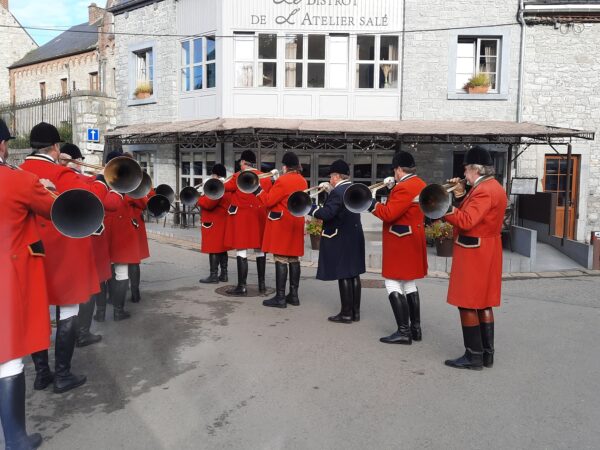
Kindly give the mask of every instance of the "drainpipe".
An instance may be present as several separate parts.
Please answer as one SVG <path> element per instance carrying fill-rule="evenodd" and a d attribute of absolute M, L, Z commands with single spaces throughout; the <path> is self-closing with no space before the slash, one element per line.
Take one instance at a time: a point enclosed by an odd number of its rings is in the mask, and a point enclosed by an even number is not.
<path fill-rule="evenodd" d="M 518 15 L 517 19 L 521 26 L 521 35 L 519 65 L 519 75 L 517 105 L 517 122 L 519 123 L 523 121 L 523 96 L 524 74 L 525 50 L 526 25 L 524 19 L 524 0 L 519 0 L 519 8 Z"/>

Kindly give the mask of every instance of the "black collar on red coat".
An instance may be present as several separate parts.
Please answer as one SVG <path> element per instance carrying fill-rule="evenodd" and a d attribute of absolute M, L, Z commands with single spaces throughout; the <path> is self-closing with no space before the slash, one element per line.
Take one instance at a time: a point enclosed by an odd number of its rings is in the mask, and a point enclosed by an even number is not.
<path fill-rule="evenodd" d="M 56 160 L 55 162 L 51 157 L 44 155 L 33 155 L 25 157 L 25 160 L 31 160 L 47 162 L 49 163 L 56 164 Z"/>

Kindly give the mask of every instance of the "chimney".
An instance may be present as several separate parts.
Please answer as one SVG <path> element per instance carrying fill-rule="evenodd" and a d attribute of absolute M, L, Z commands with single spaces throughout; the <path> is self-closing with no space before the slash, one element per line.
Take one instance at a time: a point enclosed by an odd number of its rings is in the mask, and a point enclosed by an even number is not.
<path fill-rule="evenodd" d="M 105 11 L 104 9 L 97 6 L 96 3 L 91 3 L 88 7 L 88 11 L 89 19 L 88 21 L 90 25 L 93 24 L 103 17 Z M 0 0 L 0 1 L 4 1 L 5 0 Z"/>
<path fill-rule="evenodd" d="M 0 0 L 0 5 L 6 9 L 7 10 L 9 10 L 9 0 Z"/>

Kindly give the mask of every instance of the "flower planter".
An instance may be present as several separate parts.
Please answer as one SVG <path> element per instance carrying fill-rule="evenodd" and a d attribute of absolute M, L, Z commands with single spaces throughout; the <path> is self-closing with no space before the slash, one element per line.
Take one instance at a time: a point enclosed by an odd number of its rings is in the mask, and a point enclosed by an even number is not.
<path fill-rule="evenodd" d="M 437 256 L 444 257 L 452 257 L 453 253 L 453 239 L 445 239 L 441 240 L 437 239 L 435 242 L 436 246 L 436 250 Z"/>
<path fill-rule="evenodd" d="M 489 86 L 468 86 L 467 89 L 469 94 L 486 94 L 489 90 Z"/>
<path fill-rule="evenodd" d="M 312 235 L 311 233 L 310 237 L 311 245 L 311 249 L 314 250 L 319 250 L 320 248 L 320 244 L 321 236 L 319 235 Z"/>
<path fill-rule="evenodd" d="M 151 97 L 151 94 L 146 92 L 142 92 L 144 93 L 139 93 L 135 95 L 136 99 L 146 99 Z"/>

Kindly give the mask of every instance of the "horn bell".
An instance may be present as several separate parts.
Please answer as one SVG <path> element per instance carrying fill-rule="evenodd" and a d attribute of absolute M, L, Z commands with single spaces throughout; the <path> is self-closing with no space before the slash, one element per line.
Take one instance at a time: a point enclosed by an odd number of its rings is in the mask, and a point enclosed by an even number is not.
<path fill-rule="evenodd" d="M 346 189 L 343 199 L 345 205 L 348 210 L 354 213 L 361 213 L 367 211 L 371 205 L 373 196 L 369 187 L 363 184 L 358 183 L 352 185 Z"/>
<path fill-rule="evenodd" d="M 257 190 L 260 182 L 258 175 L 251 171 L 244 171 L 239 174 L 236 183 L 238 188 L 242 193 L 250 194 Z"/>
<path fill-rule="evenodd" d="M 149 199 L 147 206 L 149 212 L 154 218 L 159 219 L 165 216 L 169 212 L 171 207 L 171 203 L 167 197 L 160 194 L 156 194 Z"/>
<path fill-rule="evenodd" d="M 442 217 L 446 214 L 451 203 L 451 198 L 445 187 L 439 184 L 432 184 L 425 187 L 419 196 L 419 206 L 425 216 L 431 219 L 438 219 Z"/>
<path fill-rule="evenodd" d="M 175 194 L 174 190 L 168 185 L 166 184 L 162 184 L 158 186 L 157 186 L 155 190 L 155 194 L 163 196 L 168 199 L 169 203 L 173 203 L 175 200 Z"/>
<path fill-rule="evenodd" d="M 133 191 L 141 184 L 143 177 L 143 173 L 139 164 L 133 159 L 126 157 L 117 157 L 108 162 L 104 169 L 104 176 L 107 183 L 112 189 L 120 193 L 128 193 Z"/>
<path fill-rule="evenodd" d="M 192 186 L 187 186 L 180 191 L 179 196 L 180 201 L 184 206 L 188 207 L 192 207 L 196 205 L 200 196 L 199 192 Z"/>
<path fill-rule="evenodd" d="M 225 190 L 224 184 L 220 179 L 212 178 L 208 180 L 203 184 L 203 192 L 206 197 L 212 200 L 217 200 L 223 197 Z"/>
<path fill-rule="evenodd" d="M 308 214 L 312 207 L 312 202 L 311 198 L 308 193 L 302 191 L 298 191 L 291 194 L 288 199 L 287 204 L 288 209 L 291 215 L 295 217 L 302 217 Z"/>
<path fill-rule="evenodd" d="M 51 219 L 56 229 L 62 234 L 70 238 L 84 238 L 89 236 L 96 232 L 103 223 L 104 215 L 104 208 L 101 202 L 96 195 L 89 191 L 81 189 L 73 189 L 64 192 L 57 197 L 53 203 L 51 210 Z"/>
<path fill-rule="evenodd" d="M 132 198 L 136 199 L 140 199 L 146 197 L 150 191 L 152 187 L 152 182 L 151 178 L 147 172 L 143 172 L 142 180 L 139 186 L 134 190 L 128 193 L 127 195 Z"/>

